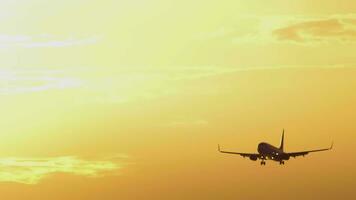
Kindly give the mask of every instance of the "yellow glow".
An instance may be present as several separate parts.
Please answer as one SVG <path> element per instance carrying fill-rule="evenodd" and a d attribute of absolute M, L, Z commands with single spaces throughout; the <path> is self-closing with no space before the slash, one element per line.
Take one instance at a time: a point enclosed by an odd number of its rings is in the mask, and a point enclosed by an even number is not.
<path fill-rule="evenodd" d="M 355 145 L 356 59 L 356 2 L 348 0 L 303 0 L 291 1 L 273 0 L 266 2 L 258 0 L 195 1 L 133 0 L 68 0 L 58 1 L 26 0 L 13 1 L 0 1 L 0 190 L 2 199 L 49 199 L 53 200 L 66 199 L 244 199 L 273 199 L 277 196 L 294 199 L 333 199 L 354 196 L 356 158 L 350 155 Z M 291 151 L 327 147 L 333 139 L 337 144 L 333 151 L 312 154 L 300 159 L 291 159 L 283 166 L 268 161 L 262 170 L 259 163 L 237 157 L 218 154 L 216 147 L 218 143 L 224 148 L 238 151 L 255 152 L 257 144 L 262 141 L 278 144 L 282 128 L 286 128 L 286 150 Z M 127 164 L 123 169 L 120 154 L 127 155 Z M 256 194 L 255 187 L 261 190 Z"/>
<path fill-rule="evenodd" d="M 87 176 L 92 177 L 98 177 L 101 173 L 109 171 L 117 170 L 121 167 L 112 162 L 106 161 L 87 161 L 78 159 L 74 157 L 59 157 L 55 158 L 30 159 L 20 158 L 2 158 L 0 161 L 0 182 L 14 182 L 28 184 L 36 184 L 43 178 L 51 174 L 60 173 L 71 173 L 77 175 Z"/>

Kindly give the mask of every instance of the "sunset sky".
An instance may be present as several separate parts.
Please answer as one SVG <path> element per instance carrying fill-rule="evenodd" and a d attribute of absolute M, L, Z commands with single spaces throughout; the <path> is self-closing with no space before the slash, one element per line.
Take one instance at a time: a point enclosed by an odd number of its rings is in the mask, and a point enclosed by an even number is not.
<path fill-rule="evenodd" d="M 0 193 L 3 200 L 111 200 L 164 199 L 175 200 L 258 199 L 355 199 L 356 175 L 355 137 L 356 129 L 356 2 L 352 0 L 269 0 L 223 0 L 219 1 L 187 0 L 172 1 L 160 0 L 0 0 Z M 278 146 L 283 127 L 286 131 L 285 145 L 286 151 L 294 151 L 328 147 L 333 140 L 335 149 L 287 161 L 284 166 L 271 161 L 261 168 L 259 161 L 254 162 L 236 155 L 218 154 L 217 149 L 218 142 L 224 149 L 255 153 L 259 142 L 265 141 Z"/>

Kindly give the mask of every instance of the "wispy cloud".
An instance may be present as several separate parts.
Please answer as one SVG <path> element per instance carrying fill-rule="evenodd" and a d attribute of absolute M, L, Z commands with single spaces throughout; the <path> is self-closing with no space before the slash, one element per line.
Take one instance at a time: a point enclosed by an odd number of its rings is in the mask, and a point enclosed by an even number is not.
<path fill-rule="evenodd" d="M 81 176 L 90 177 L 98 177 L 103 176 L 107 173 L 116 171 L 122 168 L 122 164 L 117 162 L 109 161 L 98 161 L 86 160 L 80 159 L 76 157 L 69 156 L 67 157 L 37 158 L 0 158 L 0 182 L 12 182 L 26 184 L 35 184 L 39 183 L 42 179 L 56 173 L 67 173 Z"/>
<path fill-rule="evenodd" d="M 0 48 L 46 48 L 53 47 L 51 48 L 66 47 L 74 46 L 89 45 L 94 44 L 103 38 L 100 36 L 96 36 L 82 37 L 80 38 L 71 36 L 67 37 L 60 37 L 52 35 L 45 34 L 37 35 L 31 36 L 33 35 L 8 35 L 0 34 Z"/>
<path fill-rule="evenodd" d="M 21 93 L 36 92 L 48 90 L 53 89 L 62 89 L 80 87 L 82 84 L 82 80 L 78 78 L 65 75 L 58 71 L 46 70 L 0 70 L 0 95 L 17 94 Z"/>
<path fill-rule="evenodd" d="M 234 23 L 229 24 L 207 32 L 200 33 L 197 38 L 200 40 L 213 42 L 217 40 L 220 44 L 223 40 L 225 44 L 230 44 L 230 45 L 251 43 L 256 44 L 264 44 L 274 42 L 274 39 L 271 34 L 273 30 L 285 24 L 289 20 L 293 18 L 293 16 L 283 17 L 279 16 L 264 16 L 248 15 L 244 15 L 246 16 L 241 16 L 235 19 Z"/>
<path fill-rule="evenodd" d="M 94 102 L 99 103 L 124 103 L 146 100 L 154 100 L 166 96 L 178 96 L 196 94 L 221 94 L 218 85 L 216 88 L 212 87 L 206 90 L 202 90 L 200 85 L 196 84 L 198 80 L 209 80 L 209 78 L 224 76 L 231 74 L 248 71 L 261 71 L 287 69 L 328 69 L 351 68 L 355 67 L 354 63 L 349 64 L 331 65 L 283 65 L 265 66 L 243 67 L 202 66 L 170 66 L 163 68 L 139 68 L 121 71 L 111 71 L 107 74 L 100 77 L 86 81 L 84 88 L 88 90 L 92 98 L 87 98 L 84 100 L 90 103 Z M 188 121 L 174 120 L 166 123 L 161 126 L 174 126 L 197 125 L 206 125 L 205 120 L 193 119 Z"/>
<path fill-rule="evenodd" d="M 100 38 L 98 37 L 88 37 L 90 38 L 77 39 L 73 38 L 69 38 L 62 40 L 53 40 L 45 41 L 39 42 L 41 41 L 35 41 L 27 43 L 22 44 L 23 47 L 31 48 L 42 47 L 63 47 L 74 46 L 87 45 L 94 44 L 98 42 Z"/>
<path fill-rule="evenodd" d="M 212 41 L 220 40 L 218 42 L 224 41 L 229 44 L 244 44 L 248 43 L 259 44 L 265 44 L 285 42 L 291 42 L 299 44 L 315 44 L 325 42 L 356 42 L 356 14 L 348 14 L 346 15 L 336 15 L 314 16 L 301 15 L 271 16 L 245 16 L 237 19 L 236 24 L 223 27 L 199 35 L 199 40 Z"/>
<path fill-rule="evenodd" d="M 139 68 L 121 71 L 110 71 L 97 77 L 90 76 L 97 71 L 89 70 L 70 70 L 72 71 L 58 70 L 0 70 L 0 95 L 11 95 L 31 93 L 58 90 L 64 90 L 75 89 L 81 92 L 85 96 L 79 96 L 75 99 L 80 103 L 125 103 L 137 100 L 148 99 L 146 100 L 155 99 L 167 95 L 198 94 L 205 94 L 211 92 L 218 92 L 218 90 L 201 90 L 193 86 L 187 88 L 180 83 L 188 81 L 193 81 L 201 79 L 205 79 L 246 71 L 308 68 L 344 68 L 355 67 L 354 63 L 346 65 L 322 65 L 318 66 L 314 65 L 287 65 L 273 66 L 237 67 L 207 66 L 171 66 L 163 68 Z M 181 122 L 176 122 L 177 125 Z"/>
<path fill-rule="evenodd" d="M 280 41 L 291 41 L 299 43 L 318 42 L 338 41 L 345 42 L 356 42 L 356 18 L 334 17 L 336 18 L 313 20 L 306 20 L 299 22 L 277 29 L 273 31 L 273 35 Z"/>

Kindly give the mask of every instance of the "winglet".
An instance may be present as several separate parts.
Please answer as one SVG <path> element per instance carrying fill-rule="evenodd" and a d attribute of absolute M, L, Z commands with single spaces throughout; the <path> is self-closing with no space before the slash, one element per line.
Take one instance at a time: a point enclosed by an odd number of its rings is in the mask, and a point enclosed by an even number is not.
<path fill-rule="evenodd" d="M 333 147 L 333 143 L 334 143 L 333 141 L 329 149 L 331 150 Z"/>
<path fill-rule="evenodd" d="M 220 145 L 218 143 L 218 149 L 219 153 L 221 150 L 220 149 Z"/>
<path fill-rule="evenodd" d="M 284 149 L 284 132 L 285 132 L 283 128 L 281 139 L 280 145 L 279 149 L 283 151 Z"/>

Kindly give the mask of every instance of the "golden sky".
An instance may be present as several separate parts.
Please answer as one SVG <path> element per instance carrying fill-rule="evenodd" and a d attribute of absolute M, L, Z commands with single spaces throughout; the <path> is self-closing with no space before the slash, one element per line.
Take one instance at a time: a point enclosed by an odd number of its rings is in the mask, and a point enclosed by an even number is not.
<path fill-rule="evenodd" d="M 216 1 L 190 0 L 171 1 L 157 0 L 71 0 L 55 1 L 33 0 L 1 0 L 0 5 L 0 117 L 1 130 L 0 151 L 0 193 L 3 200 L 27 200 L 49 199 L 53 200 L 140 199 L 267 199 L 355 199 L 356 158 L 353 154 L 355 144 L 356 94 L 356 2 L 349 0 L 298 0 L 292 1 L 272 0 L 267 2 L 235 0 Z M 294 151 L 325 147 L 333 140 L 335 145 L 334 151 L 310 154 L 304 158 L 292 159 L 282 166 L 270 160 L 264 168 L 260 164 L 238 156 L 218 154 L 217 143 L 230 150 L 256 152 L 258 143 L 264 141 L 278 145 L 282 128 L 286 129 L 286 151 Z"/>

